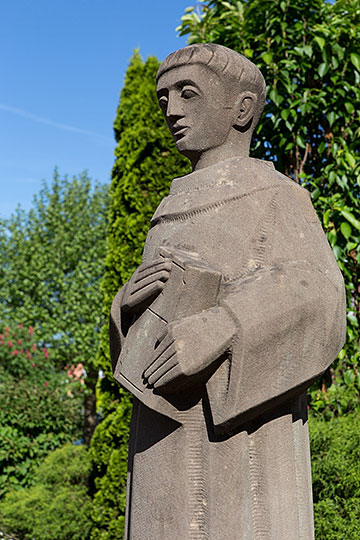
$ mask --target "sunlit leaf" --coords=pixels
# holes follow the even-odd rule
[[[345,383],[348,385],[353,383],[355,379],[355,375],[353,370],[351,369],[349,369],[345,371],[344,378]]]
[[[350,224],[347,222],[342,222],[340,228],[341,231],[343,235],[347,240],[351,235],[352,230]]]
[[[321,50],[324,48],[325,44],[325,40],[324,38],[319,36],[315,36],[314,39],[319,46]]]
[[[351,53],[350,55],[350,59],[352,63],[356,69],[356,70],[360,72],[360,55],[356,53]]]
[[[355,217],[352,213],[346,210],[342,210],[341,213],[356,229],[360,231],[360,221],[357,219]]]
[[[334,123],[336,116],[335,112],[331,111],[331,112],[327,114],[327,116],[330,126]],[[336,153],[336,148],[334,143],[333,148],[334,152]]]
[[[262,57],[263,59],[266,64],[270,64],[272,60],[273,56],[273,54],[269,52],[264,54],[263,55]]]
[[[345,107],[348,113],[351,114],[354,112],[355,108],[353,104],[354,103],[348,102],[346,102],[345,105]]]
[[[325,76],[329,69],[329,64],[326,62],[324,62],[320,64],[318,68],[318,72],[321,78]]]
[[[349,152],[345,152],[345,156],[347,161],[352,169],[353,167],[354,169],[356,162],[356,161],[353,155]]]

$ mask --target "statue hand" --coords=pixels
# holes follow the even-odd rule
[[[137,313],[141,313],[147,308],[163,289],[166,282],[168,280],[171,268],[171,263],[169,259],[161,258],[149,264],[143,264],[136,270],[129,281],[126,286],[122,303],[122,308],[124,312]]]
[[[177,390],[189,382],[197,382],[214,362],[219,359],[230,345],[234,330],[231,323],[223,329],[222,324],[227,324],[227,315],[223,313],[223,308],[215,307],[197,314],[169,323],[164,334],[160,337],[159,342],[149,363],[143,374],[144,382],[155,389],[165,389],[171,391]]]

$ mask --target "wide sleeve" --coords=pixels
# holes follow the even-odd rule
[[[306,211],[311,220],[304,219],[301,225],[301,234],[283,234],[283,229],[275,230],[272,243],[277,245],[267,263],[240,279],[235,280],[224,287],[220,304],[232,314],[237,329],[228,356],[207,383],[207,392],[214,425],[218,433],[226,433],[302,392],[328,368],[344,344],[346,332],[346,303],[343,279],[314,212],[309,206]],[[297,238],[305,237],[307,249],[299,249]],[[286,249],[301,256],[280,258]],[[296,230],[299,231],[300,216],[296,221]]]

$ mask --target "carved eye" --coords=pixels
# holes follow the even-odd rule
[[[198,94],[195,90],[188,88],[184,88],[181,93],[181,97],[185,99],[190,99],[198,95]]]
[[[168,98],[167,98],[164,96],[163,96],[159,98],[159,104],[162,110],[165,111],[167,109],[168,103]]]

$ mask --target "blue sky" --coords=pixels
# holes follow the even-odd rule
[[[54,167],[58,166],[60,175],[75,175],[86,169],[91,177],[102,182],[108,182],[113,161],[114,140],[112,126],[126,69],[134,49],[139,48],[143,58],[154,55],[161,59],[174,50],[186,45],[186,39],[177,37],[175,29],[187,6],[195,5],[191,0],[62,0],[0,0],[0,199],[0,217],[9,217],[19,203],[25,209],[30,208],[33,195],[40,190],[42,180],[51,181]]]

